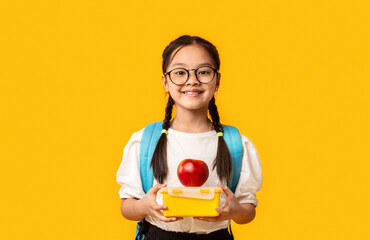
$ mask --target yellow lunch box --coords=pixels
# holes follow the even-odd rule
[[[167,206],[168,210],[163,210],[163,215],[167,217],[214,217],[220,215],[215,209],[216,207],[220,207],[220,196],[222,192],[221,188],[215,187],[214,188],[208,187],[181,187],[179,188],[164,188],[160,190],[159,194],[162,194],[163,205]]]

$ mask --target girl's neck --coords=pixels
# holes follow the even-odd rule
[[[207,110],[193,111],[188,111],[184,110],[186,111],[178,111],[176,112],[176,116],[174,118],[171,122],[171,128],[177,131],[189,133],[199,133],[206,132],[214,130],[213,129],[212,123],[207,116]]]

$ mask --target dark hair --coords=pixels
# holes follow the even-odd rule
[[[217,71],[220,67],[220,61],[218,52],[215,46],[205,39],[195,36],[183,35],[171,42],[165,49],[162,55],[162,71],[165,73],[169,64],[180,49],[185,46],[192,45],[198,45],[204,48],[209,54]],[[159,183],[163,183],[166,178],[168,173],[167,156],[167,135],[163,132],[154,151],[151,163],[153,170],[154,177]],[[231,156],[225,141],[223,137],[218,137],[218,143],[217,154],[213,164],[213,169],[216,168],[218,177],[222,180],[228,180],[232,173],[232,165]],[[208,110],[211,117],[213,126],[216,132],[223,132],[223,127],[220,120],[214,96],[213,96],[209,103]],[[170,94],[168,100],[165,110],[165,118],[163,121],[162,129],[168,130],[170,126],[170,122],[172,118],[172,111],[174,103],[175,103]]]

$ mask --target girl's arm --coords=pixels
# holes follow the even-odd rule
[[[212,222],[227,220],[232,220],[237,223],[240,224],[245,224],[250,222],[254,219],[255,215],[255,208],[253,204],[247,203],[240,204],[233,193],[227,186],[219,185],[225,193],[226,195],[226,203],[224,207],[222,208],[216,208],[216,210],[221,214],[217,217],[200,217],[195,219],[197,219]]]
[[[138,221],[144,218],[149,215],[150,216],[157,218],[162,221],[167,222],[172,222],[183,218],[170,217],[170,218],[163,216],[162,210],[166,210],[167,206],[157,204],[156,199],[157,192],[162,188],[167,185],[158,184],[151,188],[143,198],[139,199],[122,199],[121,210],[122,215],[127,219],[130,220]]]
[[[236,213],[232,219],[235,222],[239,224],[245,224],[251,222],[255,217],[255,206],[249,203],[243,203],[245,204],[240,204],[241,206],[240,211],[236,211]],[[222,213],[223,212],[219,213],[222,214]]]

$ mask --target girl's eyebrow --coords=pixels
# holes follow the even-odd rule
[[[207,62],[208,63],[202,63],[197,65],[197,67],[204,66],[208,66],[213,67],[212,64],[211,64]],[[182,66],[188,65],[184,63],[176,63],[171,66],[173,67],[177,65]]]

